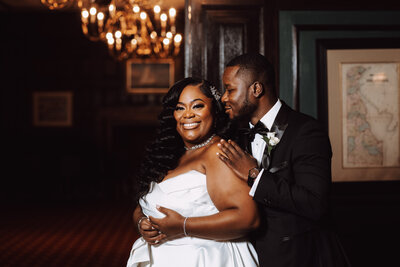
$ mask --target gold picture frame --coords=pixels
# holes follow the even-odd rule
[[[399,129],[400,107],[400,49],[327,49],[328,114],[329,132],[333,152],[332,163],[332,180],[336,182],[347,181],[365,181],[400,180],[400,133]]]
[[[58,92],[33,92],[33,125],[40,127],[68,127],[72,126],[73,122],[73,93],[70,91],[62,91]]]
[[[166,93],[170,87],[174,84],[174,77],[175,73],[174,61],[171,59],[148,59],[144,60],[138,59],[130,59],[126,61],[126,88],[128,93],[138,93],[142,94],[153,93]]]

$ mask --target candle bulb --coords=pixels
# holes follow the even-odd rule
[[[182,36],[180,34],[176,34],[178,35],[175,35],[174,40],[174,53],[172,54],[176,55],[178,54],[180,49],[180,45],[182,41]]]
[[[113,36],[112,38],[112,34],[111,37],[107,38],[107,42],[110,50],[113,49],[114,41],[115,43]]]
[[[83,9],[81,13],[82,22],[85,24],[89,23],[88,22],[89,12],[85,9]]]
[[[169,14],[171,27],[171,31],[174,35],[176,32],[175,22],[176,14],[176,10],[175,8],[170,8],[169,10]]]
[[[167,18],[168,18],[166,14],[164,12],[163,15],[162,13],[160,17],[161,21],[161,36],[165,37],[166,31]]]
[[[114,33],[115,39],[115,44],[116,44],[115,46],[117,50],[121,50],[122,44],[122,35],[121,31],[117,31]]]
[[[176,34],[174,38],[174,45],[176,46],[180,46],[180,44],[182,40],[182,36],[180,34]]]
[[[116,8],[114,4],[112,2],[109,6],[109,13],[110,17],[114,17],[115,16]]]
[[[170,8],[169,10],[169,14],[171,23],[172,26],[175,22],[176,12],[176,9],[174,8]]]
[[[133,16],[135,20],[138,20],[139,18],[140,7],[138,5],[134,5],[132,9],[133,11]]]
[[[140,19],[143,21],[145,21],[147,17],[147,15],[143,10],[140,14]]]
[[[105,17],[103,12],[99,12],[97,15],[97,18],[99,30],[100,32],[103,27],[104,25],[104,17]]]
[[[150,35],[151,39],[152,44],[153,43],[156,43],[157,38],[157,34],[156,31],[152,31]]]
[[[141,31],[142,37],[144,37],[148,35],[146,24],[147,19],[147,15],[146,13],[142,11],[140,14],[141,24]]]
[[[167,38],[164,38],[163,41],[164,45],[169,46],[170,42],[171,41]]]
[[[161,9],[159,5],[155,5],[153,9],[154,11],[154,20],[155,26],[154,24],[154,29],[156,29],[160,27],[160,15]]]
[[[115,38],[119,39],[123,36],[122,35],[121,31],[116,31],[114,35],[115,35]]]
[[[156,23],[157,22],[160,20],[160,15],[161,9],[159,5],[155,5],[153,9],[154,11],[154,15]]]
[[[138,5],[134,5],[132,9],[135,14],[136,12],[136,14],[140,12],[140,7]]]
[[[90,15],[90,23],[95,23],[96,19],[96,17],[97,9],[95,7],[91,7],[89,11]]]
[[[164,38],[163,41],[164,47],[164,51],[167,52],[168,52],[169,48],[170,40],[168,38]]]
[[[107,40],[112,39],[113,39],[113,34],[111,32],[107,32],[106,34],[106,38]]]

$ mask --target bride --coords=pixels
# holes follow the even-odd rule
[[[244,237],[260,224],[256,205],[248,193],[248,186],[231,171],[224,163],[215,159],[215,155],[219,150],[217,145],[221,137],[226,133],[228,120],[220,101],[221,95],[210,82],[187,77],[173,85],[163,100],[163,110],[159,116],[160,123],[156,139],[148,149],[139,174],[139,179],[141,192],[138,205],[134,212],[134,218],[143,236],[133,244],[127,267],[140,266],[172,266],[177,267],[224,266],[258,266],[258,260],[254,248]],[[181,214],[181,224],[176,229],[176,235],[167,237],[167,241],[159,242],[166,236],[152,227],[150,219],[164,218],[163,207],[173,209]],[[204,221],[201,216],[209,216]]]

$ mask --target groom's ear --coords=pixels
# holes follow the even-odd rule
[[[263,84],[257,81],[253,83],[252,87],[253,95],[257,98],[258,98],[264,94],[264,88]]]

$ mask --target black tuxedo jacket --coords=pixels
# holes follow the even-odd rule
[[[316,120],[304,114],[295,111],[282,102],[282,106],[276,118],[270,131],[276,132],[280,141],[273,149],[271,153],[268,166],[264,170],[253,199],[259,204],[262,221],[261,227],[254,235],[255,244],[261,266],[270,267],[281,267],[285,266],[298,267],[312,267],[349,266],[348,261],[340,244],[334,233],[330,231],[328,216],[329,212],[329,198],[331,182],[331,158],[332,154],[329,138],[326,132],[322,130]],[[263,160],[265,167],[267,149],[265,149]],[[249,148],[249,141],[246,146]]]

